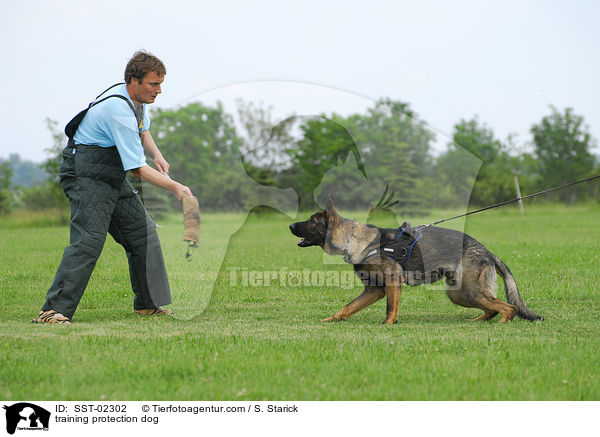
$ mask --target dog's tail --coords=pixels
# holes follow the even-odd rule
[[[503,279],[508,303],[517,307],[517,315],[522,318],[532,321],[539,320],[543,320],[543,318],[529,309],[526,305],[519,293],[517,285],[511,272],[504,262],[494,255],[495,265],[496,269]]]

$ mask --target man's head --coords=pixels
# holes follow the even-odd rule
[[[157,95],[161,93],[161,85],[166,74],[166,69],[163,63],[156,56],[144,51],[137,51],[129,61],[126,67],[124,75],[128,90],[134,102],[145,103],[153,103]]]

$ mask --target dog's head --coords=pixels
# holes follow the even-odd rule
[[[319,246],[323,247],[326,236],[328,221],[328,215],[327,211],[323,210],[312,215],[308,220],[290,224],[290,231],[296,236],[301,238],[297,245],[301,247]]]
[[[312,215],[308,220],[294,223],[290,225],[290,231],[296,236],[301,238],[297,245],[301,247],[320,246],[323,248],[328,238],[328,230],[331,231],[339,222],[339,216],[336,211],[330,195],[327,202],[326,208]]]

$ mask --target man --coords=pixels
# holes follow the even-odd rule
[[[164,64],[156,57],[144,51],[137,51],[125,68],[125,83],[110,88],[100,95],[90,107],[76,116],[65,130],[70,139],[63,153],[63,163],[60,170],[61,187],[70,201],[71,211],[70,244],[65,250],[53,283],[47,293],[46,301],[34,323],[70,323],[103,247],[107,232],[125,248],[128,257],[131,283],[134,294],[134,311],[143,315],[173,314],[161,306],[171,304],[169,285],[156,227],[141,202],[136,191],[125,177],[129,169],[137,177],[174,193],[180,201],[183,195],[193,196],[189,188],[168,177],[169,165],[157,147],[149,131],[150,122],[146,113],[145,106],[154,102],[161,89],[166,71]],[[147,165],[144,151],[153,156],[156,169]]]

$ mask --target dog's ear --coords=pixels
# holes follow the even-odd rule
[[[324,211],[327,222],[328,227],[336,227],[339,221],[339,216],[335,208],[331,194],[329,194],[325,209]]]
[[[328,197],[325,208],[325,211],[331,216],[337,215],[337,210],[336,212],[335,208],[331,194],[329,194]]]

